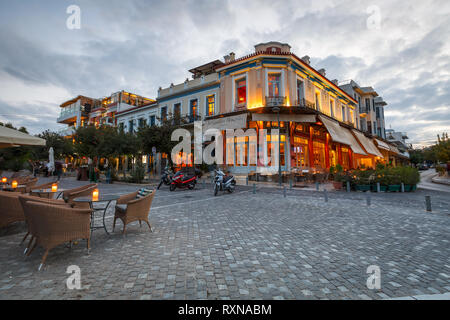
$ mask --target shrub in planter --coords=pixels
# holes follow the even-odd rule
[[[355,188],[358,191],[370,191],[371,187],[371,182],[374,178],[374,171],[372,170],[355,170],[353,173]]]
[[[416,190],[416,186],[420,181],[420,175],[419,171],[415,168],[411,167],[404,167],[402,173],[402,180],[405,186],[405,191],[408,192],[414,191]]]

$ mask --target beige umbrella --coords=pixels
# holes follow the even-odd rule
[[[26,134],[16,130],[5,127],[0,125],[0,148],[4,148],[15,147],[24,145],[31,146],[46,146],[46,140]]]

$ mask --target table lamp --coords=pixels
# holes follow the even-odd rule
[[[92,196],[93,201],[98,201],[99,196],[99,192],[98,189],[94,189],[93,192],[93,198]]]
[[[17,188],[18,184],[18,182],[17,181],[13,181],[12,184],[12,188],[15,189]]]
[[[5,184],[7,183],[7,178],[5,177],[2,178],[2,183]]]
[[[58,188],[58,184],[54,183],[51,188],[52,192],[57,192]]]

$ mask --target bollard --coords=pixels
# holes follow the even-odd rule
[[[324,189],[324,194],[325,202],[328,202],[328,194],[326,189]]]
[[[405,188],[404,183],[401,183],[401,192],[404,193],[405,192]]]
[[[293,182],[291,178],[289,181],[289,188],[292,189],[293,187]]]
[[[286,194],[286,187],[283,188],[284,197],[285,199],[287,195]]]
[[[247,175],[246,180],[246,184],[248,187],[249,183],[249,178]]]
[[[316,191],[319,191],[319,184],[320,183],[316,182]]]
[[[432,212],[431,201],[431,197],[429,196],[425,196],[426,206],[426,211],[431,212]]]
[[[371,204],[371,196],[370,192],[366,192],[366,198],[367,206],[370,206]]]
[[[377,184],[377,193],[380,193],[381,191],[381,187],[379,181]]]
[[[351,182],[347,181],[346,186],[347,192],[350,192],[351,190],[350,183]]]
[[[256,184],[253,184],[253,194],[256,194]]]

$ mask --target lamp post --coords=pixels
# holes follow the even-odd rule
[[[279,182],[279,186],[283,185],[282,184],[281,169],[281,161],[280,157],[281,151],[280,141],[281,141],[280,137],[281,133],[280,126],[280,107],[274,107],[273,106],[272,111],[277,113],[277,124],[279,132],[278,135],[278,166]]]

